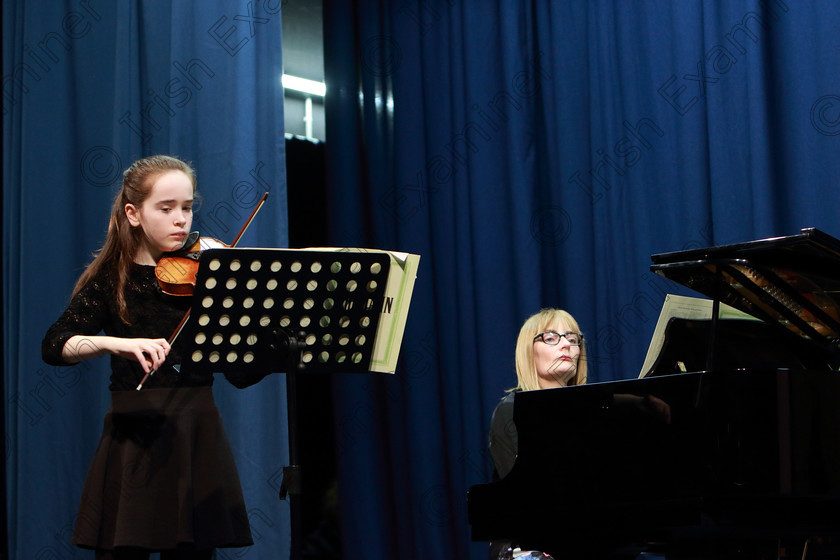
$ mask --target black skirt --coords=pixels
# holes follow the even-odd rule
[[[74,531],[73,544],[81,547],[108,550],[120,547],[137,547],[155,551],[185,548],[202,550],[214,548],[247,546],[253,543],[239,479],[234,460],[210,387],[188,387],[171,389],[144,389],[140,391],[116,391],[111,393],[111,408],[105,417],[103,433],[89,470]]]

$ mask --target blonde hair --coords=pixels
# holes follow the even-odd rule
[[[123,184],[113,203],[105,242],[77,281],[73,291],[73,297],[94,277],[103,269],[109,268],[116,273],[117,285],[116,296],[121,320],[126,324],[130,324],[125,298],[125,286],[128,273],[136,255],[143,233],[140,228],[132,228],[125,213],[125,206],[130,203],[139,209],[149,195],[155,182],[160,175],[172,171],[181,171],[189,177],[193,186],[193,194],[196,189],[196,173],[190,165],[174,157],[163,155],[153,155],[134,162],[123,174]]]
[[[579,326],[575,319],[567,311],[553,308],[545,308],[528,318],[522,326],[518,335],[515,352],[515,363],[518,385],[509,391],[527,391],[540,389],[538,376],[535,364],[533,351],[534,337],[550,328],[554,325],[561,324],[567,325],[573,332],[580,332]],[[575,376],[568,385],[582,385],[586,383],[587,373],[586,346],[585,342],[580,345],[580,353]]]

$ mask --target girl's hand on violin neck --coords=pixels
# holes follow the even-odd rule
[[[122,338],[107,336],[91,336],[75,335],[65,342],[62,354],[65,360],[74,363],[106,354],[114,354],[140,363],[146,373],[157,369],[162,365],[171,349],[170,343],[166,339],[130,338]]]
[[[162,365],[171,349],[169,342],[165,339],[161,338],[157,339],[135,338],[117,338],[114,353],[121,357],[137,361],[143,368],[146,373],[156,370]]]

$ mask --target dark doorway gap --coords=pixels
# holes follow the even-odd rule
[[[332,382],[330,375],[317,374],[297,376],[298,448],[301,473],[301,506],[302,510],[301,529],[303,536],[301,547],[303,560],[338,560],[343,557],[339,527]],[[327,245],[327,224],[325,158],[325,143],[290,137],[286,142],[287,194],[289,238],[289,248],[322,247]]]

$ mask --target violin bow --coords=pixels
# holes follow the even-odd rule
[[[269,193],[265,192],[262,196],[232,243],[229,247],[232,248],[236,246],[254,218],[265,202]],[[191,308],[186,311],[186,312],[176,328],[168,340],[171,347],[184,328],[190,316]],[[155,369],[145,374],[138,385],[135,390],[140,391],[146,382],[157,370]]]

